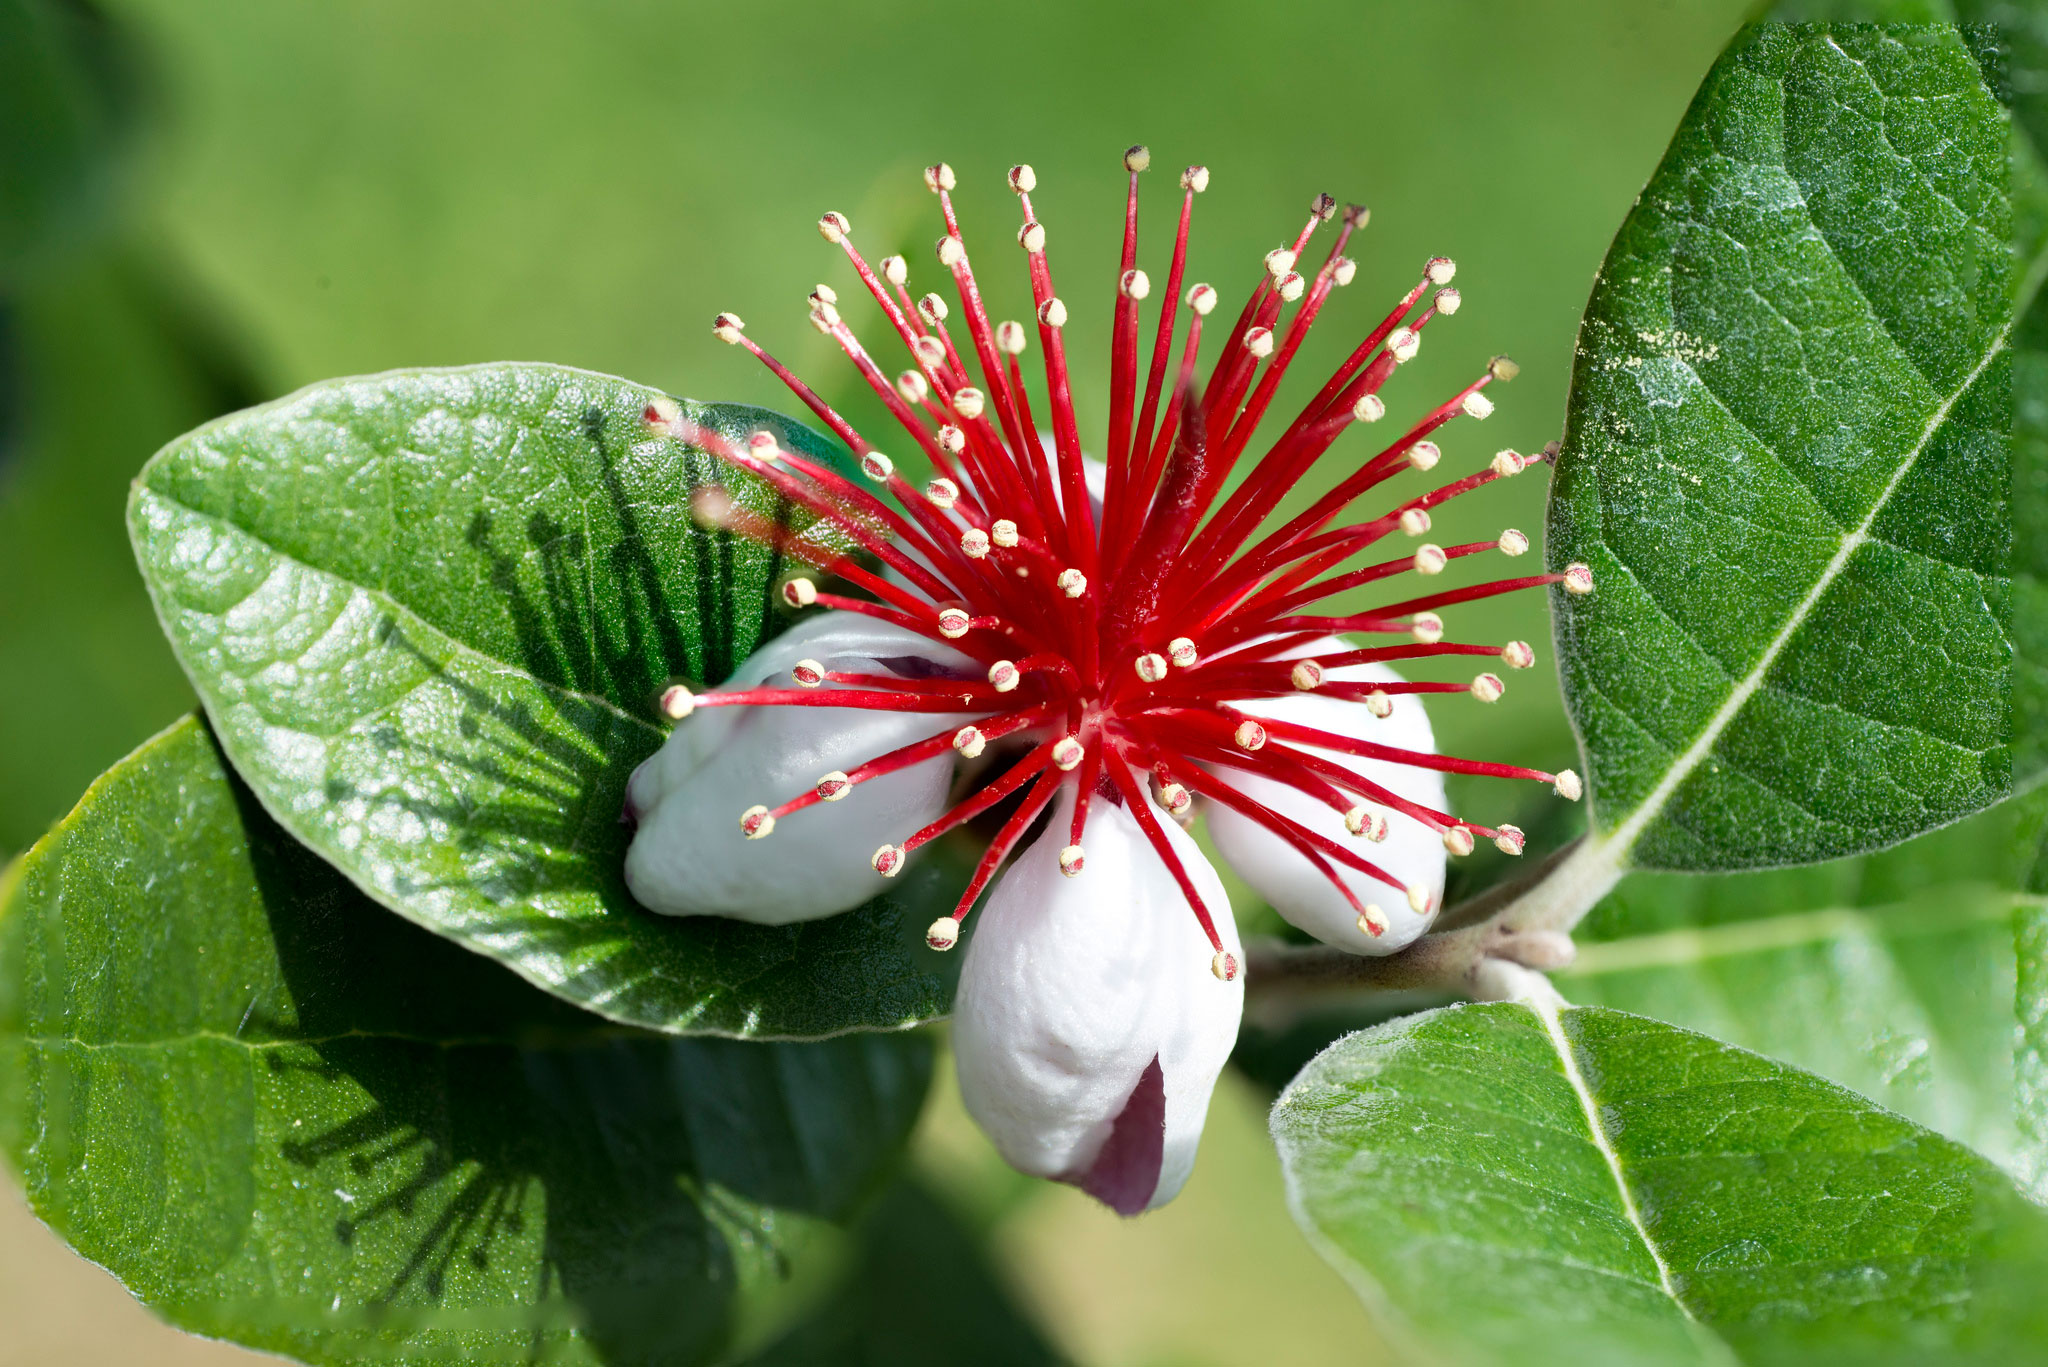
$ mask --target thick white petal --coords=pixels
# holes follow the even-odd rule
[[[953,774],[953,751],[859,785],[847,798],[791,813],[766,839],[748,840],[739,827],[740,814],[755,803],[773,807],[804,792],[830,771],[848,771],[879,755],[973,719],[971,715],[912,714],[847,708],[705,707],[678,724],[660,751],[640,766],[628,786],[628,814],[639,823],[626,860],[626,880],[635,897],[651,910],[670,915],[713,914],[768,924],[814,919],[856,907],[886,886],[868,862],[881,843],[901,840],[942,813]],[[755,652],[723,689],[791,685],[789,669],[807,657],[835,670],[890,674],[889,661],[920,660],[973,673],[974,662],[918,634],[859,614],[839,612],[809,618]]]
[[[1236,1038],[1243,1000],[1243,976],[1224,983],[1211,973],[1212,948],[1178,886],[1127,810],[1099,797],[1090,807],[1083,872],[1070,880],[1060,872],[1057,855],[1067,841],[1073,800],[1071,787],[1057,800],[1049,827],[1002,876],[976,917],[956,1001],[952,1036],[964,1104],[1007,1160],[1024,1172],[1075,1183],[1126,1215],[1163,1204],[1180,1190],[1192,1168],[1211,1093]],[[1193,842],[1169,820],[1165,832],[1210,910],[1226,951],[1243,958],[1221,881]]]
[[[1231,769],[1223,776],[1247,795],[1314,832],[1351,848],[1405,886],[1420,886],[1427,894],[1426,912],[1415,913],[1404,893],[1355,870],[1334,865],[1362,902],[1382,908],[1390,927],[1376,938],[1358,928],[1358,915],[1344,895],[1293,846],[1257,822],[1212,802],[1206,808],[1210,832],[1219,854],[1291,924],[1340,949],[1368,956],[1393,954],[1423,934],[1440,908],[1447,859],[1440,835],[1416,820],[1388,808],[1388,837],[1378,844],[1348,834],[1341,814],[1297,789],[1256,774]],[[1306,693],[1239,704],[1245,712],[1417,751],[1435,753],[1434,736],[1419,696],[1394,695],[1392,714],[1381,720],[1362,703]],[[1441,773],[1304,746],[1402,797],[1440,811],[1447,805]],[[1348,681],[1397,682],[1400,676],[1382,664],[1332,669],[1328,677]],[[1333,654],[1353,647],[1334,639],[1296,653],[1306,656]]]

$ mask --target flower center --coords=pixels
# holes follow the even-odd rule
[[[971,760],[997,741],[1023,751],[932,824],[874,852],[873,868],[893,877],[917,848],[1020,793],[954,912],[927,937],[947,949],[975,899],[1064,783],[1076,788],[1063,872],[1080,875],[1091,804],[1117,800],[1132,813],[1216,947],[1219,977],[1238,972],[1161,821],[1186,818],[1197,794],[1276,832],[1351,899],[1363,934],[1383,934],[1387,917],[1339,874],[1347,868],[1425,903],[1353,848],[1289,820],[1243,791],[1233,773],[1269,777],[1332,807],[1356,837],[1383,839],[1390,817],[1424,823],[1460,855],[1480,836],[1519,854],[1521,831],[1477,825],[1403,798],[1332,756],[1545,782],[1576,798],[1577,777],[1418,751],[1270,716],[1258,704],[1307,692],[1365,704],[1368,720],[1388,716],[1395,695],[1464,692],[1490,704],[1504,689],[1491,671],[1464,683],[1359,679],[1360,667],[1435,656],[1487,656],[1515,669],[1534,664],[1530,646],[1450,642],[1440,609],[1550,583],[1590,592],[1586,566],[1443,589],[1415,585],[1366,610],[1332,609],[1326,600],[1408,576],[1433,581],[1457,561],[1492,551],[1516,558],[1530,547],[1522,532],[1450,547],[1425,540],[1438,504],[1524,470],[1531,459],[1503,449],[1482,469],[1353,521],[1353,504],[1401,475],[1432,470],[1443,456],[1432,436],[1452,420],[1489,417],[1488,387],[1517,373],[1504,356],[1365,460],[1301,513],[1269,527],[1283,500],[1344,432],[1385,418],[1381,387],[1418,352],[1425,329],[1460,308],[1452,261],[1436,257],[1261,454],[1246,457],[1311,326],[1356,268],[1344,251],[1369,215],[1319,194],[1298,234],[1266,255],[1261,275],[1228,328],[1209,325],[1220,295],[1206,283],[1182,288],[1194,203],[1210,179],[1202,166],[1184,172],[1177,234],[1148,349],[1141,343],[1141,306],[1153,288],[1137,261],[1138,185],[1150,154],[1131,148],[1119,281],[1111,311],[1110,414],[1094,489],[1076,423],[1064,337],[1070,312],[1055,290],[1030,166],[1012,168],[1044,377],[1036,403],[1025,385],[1026,324],[989,319],[954,210],[950,167],[926,170],[946,228],[935,251],[959,308],[934,293],[912,300],[902,257],[871,265],[854,246],[847,218],[828,212],[818,227],[843,252],[912,362],[891,378],[858,340],[827,285],[810,295],[810,322],[836,342],[935,473],[922,488],[723,312],[713,331],[761,359],[856,455],[868,488],[757,433],[737,446],[687,421],[673,402],[650,405],[647,422],[760,477],[820,520],[799,534],[719,499],[699,505],[698,515],[775,547],[841,583],[790,580],[786,601],[865,614],[915,631],[972,662],[972,672],[904,669],[876,675],[799,662],[789,686],[665,695],[664,708],[679,720],[697,706],[807,706],[976,715],[741,818],[751,838],[810,805],[855,797],[860,783],[953,750]],[[1299,270],[1314,234],[1334,222],[1334,242],[1311,276]]]

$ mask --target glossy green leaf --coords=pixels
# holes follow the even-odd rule
[[[277,820],[388,907],[507,964],[541,987],[618,1020],[678,1031],[799,1038],[913,1023],[944,1010],[945,991],[905,926],[905,907],[950,897],[949,874],[931,860],[862,910],[783,928],[657,917],[634,905],[623,884],[622,790],[633,769],[663,741],[654,702],[669,679],[721,680],[779,623],[770,606],[783,564],[777,553],[692,522],[690,494],[709,481],[766,516],[792,515],[769,487],[675,441],[649,439],[641,417],[655,390],[558,366],[509,364],[328,382],[204,427],[167,447],[146,466],[130,503],[130,534],[163,623],[235,766]],[[692,411],[735,441],[764,426],[818,459],[846,459],[806,429],[758,409],[712,406]]]
[[[2028,1149],[2015,1099],[2015,1050],[2028,998],[2020,936],[2043,902],[2023,889],[2048,794],[2044,791],[1884,852],[1812,866],[1709,878],[1665,873],[1634,873],[1597,907],[1579,932],[1580,956],[1556,981],[1570,1001],[1642,1013],[1778,1058],[1843,1084],[2010,1167],[2024,1168]]]
[[[1570,706],[1588,752],[1597,849],[1611,866],[1723,869],[1815,860],[1882,846],[1988,806],[2008,789],[2011,664],[2007,455],[2011,408],[2012,259],[2005,118],[1955,29],[1763,26],[1743,34],[1710,73],[1664,160],[1612,246],[1586,315],[1548,533],[1552,562],[1588,561],[1599,587],[1587,598],[1557,597],[1557,636]]]
[[[189,720],[160,735],[100,780],[75,812],[12,871],[0,913],[0,1142],[41,1218],[165,1317],[187,1329],[323,1363],[705,1363],[762,1334],[837,1260],[839,1222],[877,1185],[908,1135],[930,1075],[930,1042],[917,1034],[861,1035],[806,1045],[687,1039],[619,1026],[533,990],[507,971],[384,912],[272,822],[229,772],[205,727]]]
[[[2037,1290],[2048,1269],[2048,1219],[1990,1162],[1846,1090],[1781,1063],[1657,1022],[1607,1009],[1492,1005],[1442,1009],[1353,1035],[1322,1054],[1280,1098],[1272,1117],[1298,1222],[1395,1334],[1421,1359],[1463,1364],[2004,1363],[2040,1360],[2048,1316]]]

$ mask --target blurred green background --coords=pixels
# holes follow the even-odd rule
[[[1607,242],[1747,0],[1352,0],[1348,3],[841,4],[500,1],[0,0],[0,856],[26,847],[109,762],[191,705],[131,566],[121,520],[127,481],[158,444],[217,413],[335,375],[494,359],[546,359],[614,372],[693,396],[793,406],[765,374],[709,336],[709,316],[724,307],[866,424],[874,412],[804,322],[804,294],[819,279],[849,290],[848,270],[813,228],[821,210],[845,211],[870,255],[906,250],[918,288],[939,229],[917,168],[941,157],[957,168],[966,229],[999,316],[1022,316],[1028,287],[1007,247],[1017,219],[1003,171],[1032,161],[1079,374],[1084,431],[1100,431],[1125,144],[1153,147],[1143,260],[1159,274],[1180,165],[1208,164],[1190,269],[1235,302],[1319,190],[1372,206],[1356,281],[1326,312],[1293,386],[1308,389],[1435,252],[1456,257],[1465,310],[1440,324],[1389,392],[1393,420],[1416,415],[1504,350],[1524,367],[1485,429],[1451,427],[1445,468],[1472,469],[1503,444],[1534,451],[1560,433],[1576,320]],[[1165,1213],[1124,1225],[1071,1192],[1009,1180],[947,1096],[936,1099],[919,1145],[918,1168],[1057,1352],[1088,1365],[1357,1361],[1378,1355],[1364,1314],[1291,1229],[1262,1125],[1267,1092],[1234,1074],[1220,1092],[1201,1166],[1187,1195]],[[173,1343],[8,1204],[0,1237],[0,1362],[229,1360],[235,1350]],[[1540,663],[1493,709],[1455,698],[1435,713],[1445,749],[1556,767],[1573,762],[1538,600],[1467,610],[1460,631],[1537,641]],[[1541,525],[1542,476],[1488,489],[1437,523],[1445,544]],[[1513,819],[1529,795],[1476,784],[1453,794],[1481,820]]]

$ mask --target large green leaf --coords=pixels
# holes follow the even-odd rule
[[[1557,981],[1571,1001],[1643,1013],[1784,1060],[1862,1093],[2009,1166],[2025,1166],[2024,1108],[2015,1106],[2015,1046],[2031,997],[2021,975],[2027,963],[2018,938],[2043,901],[2024,890],[2048,790],[1889,850],[1819,865],[1708,878],[1666,873],[1633,873],[1597,907],[1582,928],[1580,957]]]
[[[805,1045],[686,1039],[623,1027],[566,1005],[377,907],[271,821],[230,774],[205,727],[188,720],[159,736],[100,780],[75,812],[13,871],[0,911],[0,1142],[43,1220],[179,1326],[319,1362],[680,1364],[707,1361],[769,1327],[778,1310],[835,1260],[838,1222],[874,1187],[908,1135],[930,1074],[930,1041],[916,1034],[864,1035]]]
[[[668,679],[721,680],[769,630],[780,555],[692,522],[690,493],[711,480],[767,516],[791,515],[767,486],[673,440],[649,440],[641,417],[655,390],[553,365],[497,365],[329,382],[201,428],[161,451],[143,471],[130,506],[130,534],[163,623],[235,766],[278,821],[382,903],[511,967],[538,985],[617,1020],[682,1031],[790,1038],[905,1025],[942,1012],[946,999],[929,957],[904,930],[905,908],[951,892],[942,863],[913,869],[891,893],[848,915],[786,928],[656,917],[634,905],[623,883],[622,790],[633,769],[663,741],[654,701]],[[820,459],[845,459],[812,432],[761,410],[714,405],[691,411],[735,441],[764,425]]]
[[[1741,36],[1711,73],[1608,257],[1588,308],[1549,526],[1551,560],[1590,562],[1599,587],[1589,598],[1558,598],[1557,636],[1569,701],[1588,753],[1596,829],[1580,865],[1711,869],[1814,860],[1881,846],[1978,810],[2008,789],[2010,678],[2007,469],[2015,263],[2009,251],[2006,119],[1954,29],[1764,26]]]
[[[1491,1005],[1448,1008],[1363,1032],[1326,1050],[1281,1097],[1272,1117],[1298,1221],[1395,1334],[1411,1339],[1420,1357],[1463,1364],[2022,1363],[2048,1358],[2048,1310],[2037,1293],[2048,1264],[2048,1219],[1990,1162],[1827,1081],[1693,1033],[1608,1009]]]

